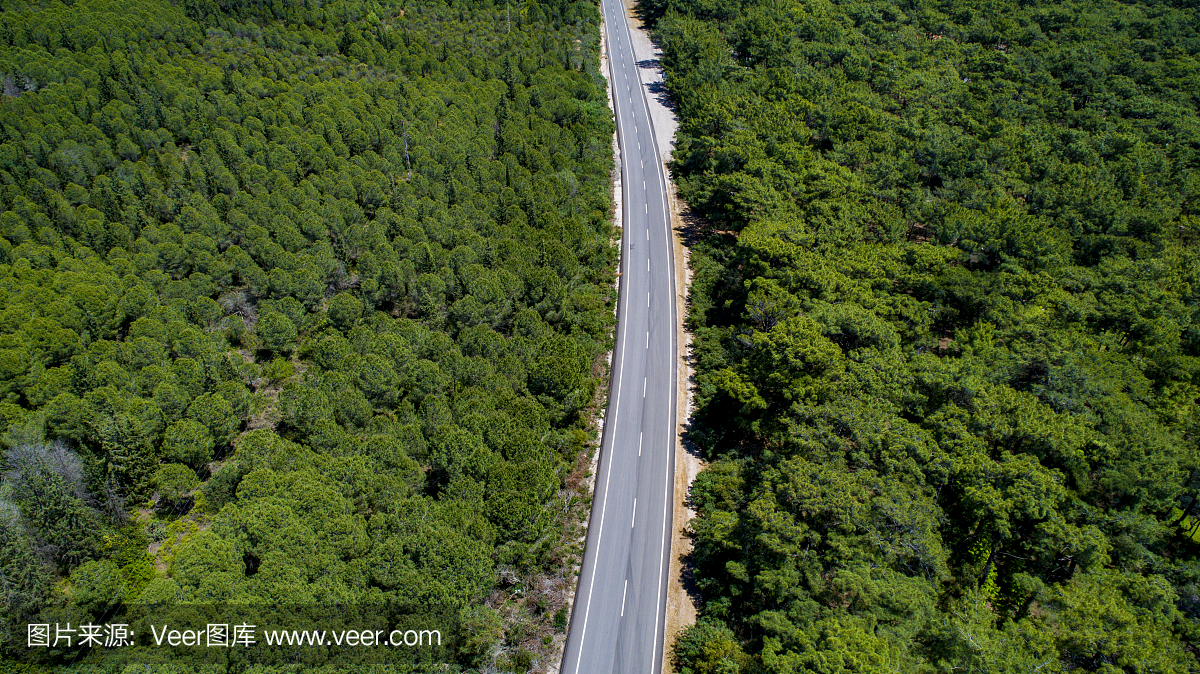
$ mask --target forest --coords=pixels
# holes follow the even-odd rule
[[[615,231],[611,223],[612,121],[599,68],[599,8],[582,0],[302,0],[31,0],[5,3],[0,15],[0,370],[0,668],[22,672],[81,671],[166,671],[243,672],[359,671],[318,648],[283,655],[186,648],[27,647],[26,624],[132,624],[178,607],[264,607],[277,617],[315,609],[392,620],[434,619],[448,639],[443,649],[380,654],[393,671],[528,670],[566,629],[566,598],[588,499],[580,478],[595,442],[594,417],[614,321]]]
[[[672,166],[681,194],[694,210],[690,312],[697,405],[687,435],[709,463],[692,487],[695,585],[702,598],[699,620],[674,643],[675,664],[684,674],[883,672],[1197,672],[1200,629],[1198,397],[1200,388],[1200,7],[1192,0],[731,0],[641,0],[640,9],[654,27],[680,124]]]

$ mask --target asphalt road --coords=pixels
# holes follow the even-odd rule
[[[562,674],[657,673],[661,670],[667,573],[669,567],[677,385],[675,277],[666,182],[621,0],[603,0],[602,7],[621,158],[623,207],[622,262],[618,322],[609,400],[586,547],[561,669]]]

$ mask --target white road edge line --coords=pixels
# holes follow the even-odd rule
[[[583,651],[583,646],[586,640],[586,631],[594,587],[596,565],[593,564],[589,585],[587,603],[585,608],[584,621],[580,631],[579,651],[575,671],[578,674],[580,668]],[[608,490],[611,477],[612,462],[610,457],[606,471],[605,486],[605,496],[602,507],[596,543],[598,548],[602,539],[604,521],[606,510]],[[619,401],[623,372],[623,368],[618,371],[617,385],[613,405],[613,426],[615,429],[619,412]],[[622,337],[621,346],[623,355],[627,332],[626,325],[621,325]],[[655,630],[657,634],[657,618]],[[612,67],[610,58],[610,72]],[[660,571],[660,585],[661,583],[661,569]],[[624,608],[622,605],[622,617]]]

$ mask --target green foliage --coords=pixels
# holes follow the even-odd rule
[[[10,496],[21,512],[20,521],[41,552],[43,558],[65,572],[99,553],[101,516],[89,506],[93,498],[84,485],[83,466],[78,456],[59,443],[49,445],[19,445],[7,451],[6,458],[10,470],[6,476]],[[6,526],[17,527],[15,513]]]
[[[208,427],[192,419],[183,419],[174,423],[165,430],[162,445],[165,461],[186,464],[196,469],[212,460],[215,441]]]
[[[153,480],[153,485],[158,494],[161,501],[178,512],[186,509],[185,502],[193,491],[200,485],[196,474],[190,467],[180,464],[164,464],[156,470]]]
[[[112,560],[88,561],[74,570],[70,575],[72,601],[78,606],[86,610],[95,617],[101,618],[112,609],[118,607],[125,599],[126,587],[118,566]]]
[[[349,331],[362,317],[362,303],[360,299],[349,293],[342,292],[330,299],[328,310],[328,317],[335,327],[344,332]]]
[[[256,328],[257,334],[264,347],[274,352],[284,354],[290,353],[294,349],[297,336],[296,327],[288,317],[280,313],[272,311],[267,311],[260,316]]]
[[[463,609],[463,623],[466,636],[463,651],[471,656],[475,662],[484,662],[494,647],[500,642],[504,635],[503,622],[495,610],[485,606],[471,606]]]
[[[236,488],[244,474],[238,464],[225,464],[213,474],[211,478],[203,483],[202,490],[205,503],[212,513],[219,512],[222,507],[236,498]]]
[[[1195,400],[1200,351],[1195,328],[1199,106],[1195,98],[1200,22],[1188,3],[925,3],[649,0],[640,4],[663,46],[663,65],[681,117],[672,167],[683,195],[703,217],[692,253],[697,408],[689,434],[712,462],[693,484],[696,582],[703,596],[701,621],[676,641],[680,667],[694,671],[1193,671],[1197,549],[1190,537],[1200,477]]]
[[[262,375],[273,383],[278,384],[292,378],[295,373],[295,369],[291,361],[276,357],[262,367]]]
[[[440,605],[455,615],[488,599],[500,563],[530,574],[558,571],[564,515],[551,505],[585,438],[583,411],[597,391],[592,365],[611,345],[614,265],[610,211],[612,124],[598,67],[599,11],[589,2],[531,2],[511,12],[492,2],[273,3],[79,0],[6,5],[0,14],[0,428],[10,446],[0,556],[6,620],[45,611],[107,610],[185,602]],[[459,665],[496,667],[495,615],[475,615],[476,640]],[[126,525],[141,529],[158,545],[149,578],[133,543],[109,544]],[[51,593],[54,578],[94,560],[68,584],[83,594]],[[162,506],[149,522],[134,508],[156,493]],[[117,565],[126,592],[109,594],[110,562]],[[4,656],[33,657],[6,644]]]
[[[749,659],[743,651],[734,634],[729,628],[718,622],[705,618],[685,628],[675,642],[674,651],[675,663],[680,674],[736,674],[749,664]]]
[[[9,503],[0,501],[0,576],[3,580],[3,592],[0,596],[0,604],[3,608],[0,629],[6,638],[17,639],[27,623],[45,601],[49,592],[52,569],[36,555],[31,533],[23,521],[20,509]]]

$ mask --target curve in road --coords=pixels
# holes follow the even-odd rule
[[[633,49],[628,25],[621,0],[601,0],[622,171],[623,227],[618,322],[609,400],[587,542],[561,669],[562,674],[659,674],[661,666],[673,496],[677,382],[676,297],[673,249],[666,179]]]

